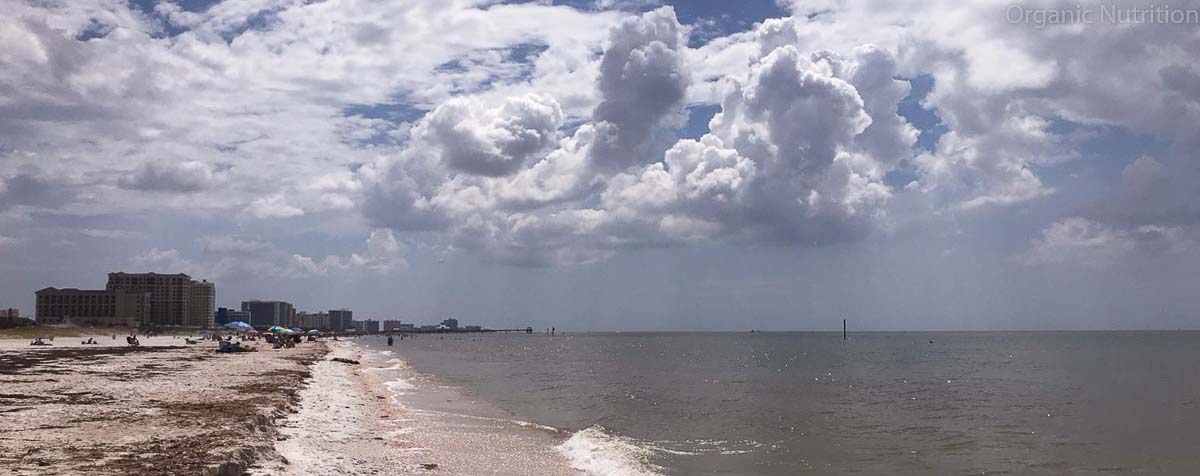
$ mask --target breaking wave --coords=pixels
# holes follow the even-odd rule
[[[607,433],[603,427],[597,425],[574,433],[568,440],[557,447],[558,451],[563,454],[574,468],[584,471],[589,476],[662,476],[662,469],[649,462],[654,451],[632,439]]]

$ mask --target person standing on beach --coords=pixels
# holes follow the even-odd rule
[[[387,339],[387,344],[388,346],[392,346],[393,344],[393,338],[390,334]]]

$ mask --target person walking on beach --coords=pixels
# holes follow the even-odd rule
[[[388,346],[392,346],[393,344],[393,338],[390,334],[387,339],[387,344]]]

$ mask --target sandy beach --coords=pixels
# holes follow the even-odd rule
[[[378,367],[380,356],[349,340],[305,343],[293,349],[271,349],[260,341],[258,353],[216,354],[213,342],[190,345],[180,336],[141,337],[141,347],[126,347],[123,337],[99,339],[100,345],[81,345],[86,337],[57,337],[50,346],[36,347],[21,339],[0,339],[0,467],[16,475],[103,475],[114,474],[229,475],[377,475],[381,474],[530,475],[568,476],[577,474],[555,450],[553,437],[508,421],[417,409],[405,404],[400,397],[409,386],[391,373],[403,363],[391,358],[387,367]],[[357,365],[334,361],[338,357],[361,361]]]
[[[211,341],[189,346],[182,337],[142,337],[140,347],[127,347],[121,335],[115,340],[108,336],[98,345],[82,345],[79,337],[57,337],[51,346],[32,347],[27,340],[7,339],[0,342],[0,467],[15,475],[94,475],[117,474],[241,475],[260,462],[276,460],[277,421],[285,417],[296,403],[313,364],[328,352],[324,344],[305,344],[292,349],[271,350],[260,343],[260,352],[219,354]]]

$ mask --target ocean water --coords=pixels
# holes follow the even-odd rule
[[[1200,475],[1200,332],[1042,332],[1038,333],[854,333],[844,342],[839,333],[635,333],[559,335],[425,335],[385,346],[383,338],[358,339],[379,354],[379,362],[403,363],[395,388],[404,404],[427,411],[490,422],[519,422],[518,427],[491,424],[470,430],[476,433],[494,431],[521,443],[505,451],[554,451],[583,473],[597,476],[668,475],[1098,475]]]

